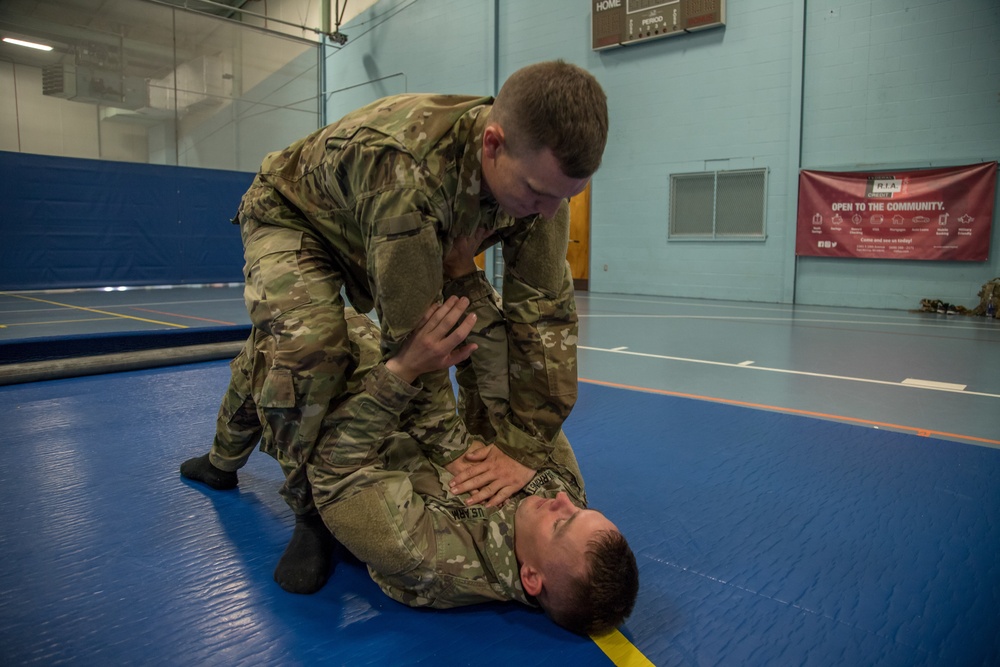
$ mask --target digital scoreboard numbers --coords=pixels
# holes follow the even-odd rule
[[[681,0],[625,0],[625,23],[621,43],[625,45],[684,33],[682,15],[683,9]]]
[[[673,36],[704,29],[725,25],[725,0],[592,0],[592,49],[599,50],[638,43],[660,38]]]

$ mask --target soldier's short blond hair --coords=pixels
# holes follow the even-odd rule
[[[507,79],[495,99],[490,118],[503,128],[505,141],[512,152],[521,155],[544,148],[552,149],[566,177],[587,178],[598,170],[608,137],[608,116],[606,95],[595,78],[583,68],[559,60],[530,65],[518,70]]]

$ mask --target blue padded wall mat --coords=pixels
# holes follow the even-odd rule
[[[242,248],[238,226],[230,224],[242,196],[252,181],[253,173],[48,156],[0,151],[0,181],[14,185],[0,201],[0,232],[5,240],[0,247],[0,290],[24,290],[123,285],[195,284],[242,281]]]
[[[986,665],[1000,662],[1000,492],[1000,451],[779,413],[586,384],[566,429],[585,473],[591,505],[604,510],[628,537],[638,557],[642,586],[635,612],[621,631],[655,665]],[[287,595],[271,579],[273,568],[291,533],[292,517],[277,493],[281,474],[274,461],[257,452],[241,473],[239,490],[215,493],[180,480],[178,463],[207,450],[228,372],[225,362],[1,387],[0,406],[5,416],[0,474],[4,527],[0,534],[0,660],[4,665],[34,664],[281,665],[610,665],[594,642],[563,632],[538,613],[515,604],[493,604],[443,612],[409,609],[384,597],[357,562],[341,561],[326,587],[314,596]]]

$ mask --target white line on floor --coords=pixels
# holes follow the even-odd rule
[[[1000,398],[1000,394],[995,394],[954,389],[963,385],[949,385],[945,383],[919,384],[887,381],[856,377],[835,375],[749,365],[742,363],[735,363],[686,358],[630,351],[616,351],[611,349],[582,346],[577,346],[582,350],[587,350],[599,352],[609,352],[647,358],[652,358],[734,368],[738,368],[787,374],[885,385],[957,393],[994,398]]]
[[[941,382],[911,378],[905,378],[901,384],[912,386],[916,386],[937,389],[942,389],[958,391],[964,391],[967,385]]]
[[[964,332],[975,329],[978,322],[960,322],[934,323],[911,321],[901,322],[878,320],[816,319],[797,316],[781,317],[751,317],[727,315],[712,316],[704,315],[624,314],[580,314],[579,318],[610,318],[617,319],[634,318],[659,319],[723,320],[735,322],[746,321],[777,322],[785,322],[795,324],[831,324],[896,327],[947,328],[953,331],[959,331]]]

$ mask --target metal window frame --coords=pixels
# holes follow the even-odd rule
[[[769,168],[765,167],[754,168],[675,173],[669,175],[669,192],[670,202],[668,207],[667,242],[702,242],[706,241],[721,242],[763,242],[767,240],[767,190],[769,178]],[[760,233],[736,234],[718,234],[717,226],[718,186],[720,174],[738,174],[740,173],[762,173],[764,178],[762,197],[761,224]],[[710,232],[677,234],[673,232],[675,216],[675,195],[678,179],[685,177],[707,176],[712,174],[712,228]]]

